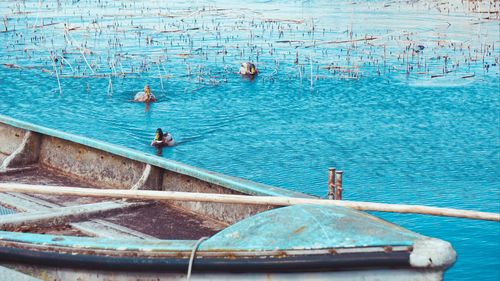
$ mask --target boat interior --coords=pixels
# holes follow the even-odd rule
[[[31,217],[11,223],[4,223],[1,230],[49,234],[97,237],[122,238],[195,240],[207,236],[211,236],[231,224],[261,211],[271,209],[271,206],[254,206],[231,204],[153,201],[123,200],[112,200],[108,198],[94,198],[78,196],[62,196],[5,192],[0,194],[0,213],[5,214],[30,213]],[[104,150],[60,138],[22,129],[4,124],[0,125],[0,182],[11,182],[40,185],[103,188],[163,190],[214,193],[239,194],[245,193],[201,179],[155,166],[143,161],[132,159],[137,155],[133,153],[123,156],[105,151],[106,145],[98,142],[93,146],[102,145]],[[51,211],[53,215],[48,218],[45,214]],[[62,210],[59,216],[54,210]],[[90,140],[79,138],[84,143]],[[123,148],[126,154],[128,149]]]

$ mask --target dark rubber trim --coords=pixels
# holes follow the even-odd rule
[[[254,257],[244,258],[240,257],[216,258],[207,258],[199,257],[194,261],[193,271],[200,272],[254,272],[316,272],[331,271],[354,270],[376,268],[409,268],[409,252],[398,252],[378,252],[318,255],[303,255],[280,257]],[[102,270],[185,272],[188,268],[188,259],[170,258],[119,257],[80,254],[76,255],[29,250],[16,248],[0,247],[0,261],[6,262],[66,268],[76,268]]]

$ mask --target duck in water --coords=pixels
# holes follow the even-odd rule
[[[139,102],[143,102],[147,103],[151,102],[155,102],[156,100],[155,96],[152,94],[150,89],[149,85],[146,85],[143,92],[139,92],[135,95],[134,100],[134,101]]]
[[[253,77],[258,74],[258,71],[255,65],[256,64],[254,64],[250,62],[245,62],[243,63],[242,63],[239,70],[239,74],[242,74],[240,75],[254,78]]]
[[[161,128],[156,129],[156,133],[155,137],[151,143],[151,146],[161,147],[166,146],[172,146],[176,143],[175,142],[172,136],[169,132],[167,132],[164,134]]]

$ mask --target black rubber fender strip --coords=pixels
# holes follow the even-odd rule
[[[194,272],[229,272],[233,273],[256,272],[314,272],[356,270],[379,268],[410,268],[408,251],[395,251],[393,252],[378,252],[356,253],[312,255],[300,255],[280,257],[246,257],[210,258],[198,256],[194,263]],[[105,270],[134,271],[185,272],[188,268],[188,259],[174,258],[123,257],[80,254],[75,255],[62,253],[39,251],[9,247],[0,247],[0,262],[4,262],[65,268],[71,268]]]

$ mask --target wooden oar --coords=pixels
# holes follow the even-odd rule
[[[199,202],[226,203],[283,206],[303,204],[307,204],[329,206],[341,206],[357,210],[402,213],[410,213],[463,218],[496,221],[500,221],[500,214],[447,208],[433,207],[417,205],[408,205],[336,200],[314,199],[306,198],[263,196],[235,195],[226,194],[204,193],[177,192],[169,191],[133,190],[109,189],[103,189],[40,185],[34,185],[15,183],[0,183],[0,191],[7,192],[17,192],[47,194],[58,195],[69,195],[93,197],[125,198],[129,199],[150,200],[169,200]]]

